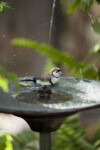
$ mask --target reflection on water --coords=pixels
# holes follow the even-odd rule
[[[33,103],[38,104],[38,103],[46,107],[58,109],[64,109],[79,108],[88,107],[94,105],[100,104],[100,82],[84,79],[75,78],[67,77],[63,77],[57,85],[51,88],[51,93],[50,90],[48,95],[48,93],[48,92],[43,95],[47,94],[46,97],[47,98],[40,97],[41,95],[41,91],[39,94],[39,87],[37,87],[33,82],[29,82],[31,83],[30,86],[21,86],[21,92],[16,94],[13,90],[11,90],[13,97],[14,95],[16,99],[21,101]],[[48,96],[49,95],[49,98]]]
[[[34,90],[34,91],[29,92],[21,93],[16,96],[16,99],[21,101],[30,103],[39,104],[39,103],[44,104],[52,104],[56,103],[54,104],[62,103],[63,101],[63,103],[69,100],[71,100],[72,96],[66,93],[62,92],[58,92],[53,90],[52,93],[45,93],[41,94],[37,91]]]

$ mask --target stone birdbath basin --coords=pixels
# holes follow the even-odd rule
[[[100,82],[92,80],[83,79],[71,77],[62,77],[59,82],[60,83],[56,85],[50,89],[44,89],[36,85],[31,81],[27,82],[27,84],[22,84],[21,80],[26,79],[31,79],[34,77],[27,77],[23,78],[20,78],[18,81],[20,85],[21,88],[19,92],[15,92],[14,84],[12,83],[9,84],[10,90],[9,94],[5,94],[1,89],[0,94],[0,112],[5,113],[11,113],[24,119],[30,126],[33,131],[40,132],[40,150],[50,150],[51,148],[51,132],[57,130],[60,126],[65,118],[74,114],[81,111],[98,108],[100,107]]]

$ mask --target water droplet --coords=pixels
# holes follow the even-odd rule
[[[53,23],[54,12],[55,8],[56,0],[53,0],[52,12],[50,22],[50,26],[49,35],[49,39],[48,44],[50,45],[51,36]]]
[[[5,35],[3,35],[3,38],[5,38]]]
[[[15,53],[13,56],[14,57],[16,57]]]
[[[93,28],[91,26],[91,30],[94,34]]]

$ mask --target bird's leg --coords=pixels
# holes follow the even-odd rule
[[[24,80],[20,80],[23,81],[33,81],[33,79],[22,79]]]
[[[38,89],[38,95],[40,100],[49,100],[52,93],[51,88],[48,86],[44,85],[42,88]]]

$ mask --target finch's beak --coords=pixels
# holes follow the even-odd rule
[[[59,72],[60,76],[62,73],[60,70]]]

